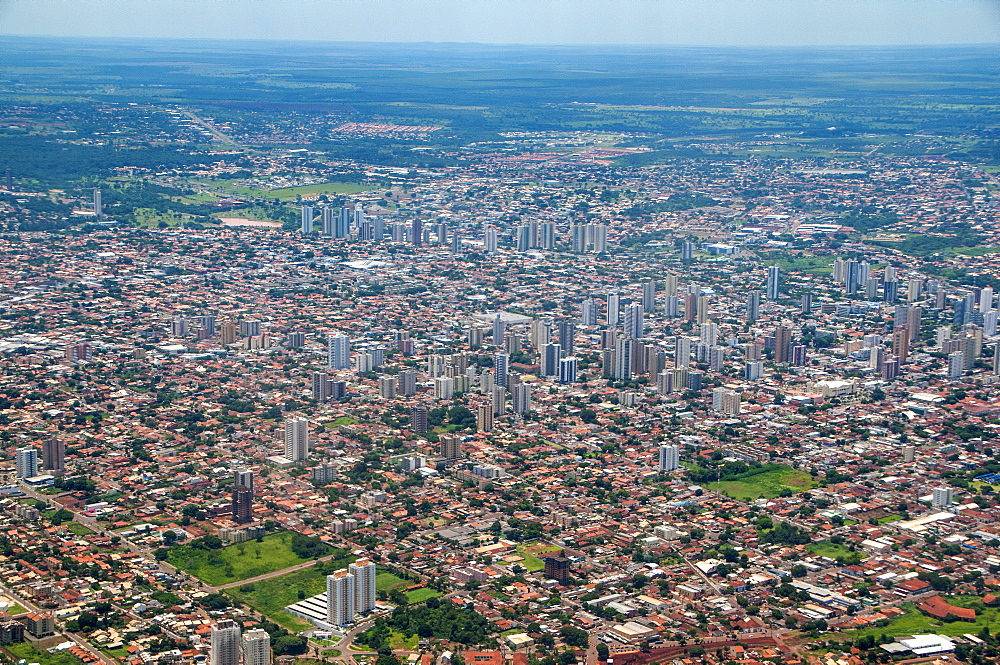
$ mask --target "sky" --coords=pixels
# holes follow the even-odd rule
[[[0,0],[0,34],[100,37],[201,38],[301,40],[363,42],[469,42],[511,44],[619,44],[747,46],[870,45],[1000,43],[1000,0]]]

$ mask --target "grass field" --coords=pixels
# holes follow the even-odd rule
[[[65,523],[66,528],[75,535],[80,536],[90,535],[94,532],[83,524],[73,521]]]
[[[402,633],[396,630],[392,630],[390,634],[390,644],[393,650],[403,650],[412,651],[416,649],[419,641],[419,637],[416,633],[409,637],[407,637]]]
[[[832,543],[828,541],[820,541],[822,542],[811,543],[806,545],[806,549],[813,555],[827,557],[835,560],[842,557],[847,557],[856,554],[861,556],[861,558],[867,558],[867,555],[861,552],[851,552],[846,546]]]
[[[427,587],[422,587],[405,593],[408,601],[411,605],[423,602],[432,598],[436,598],[441,596],[444,594]]]
[[[171,548],[168,558],[168,562],[194,575],[209,585],[220,585],[254,577],[286,568],[305,561],[293,552],[290,546],[293,533],[285,531],[264,536],[262,543],[252,541],[228,546],[218,550],[202,550],[184,546]]]
[[[706,483],[705,487],[722,493],[740,500],[748,501],[760,498],[771,498],[779,496],[785,490],[799,492],[814,488],[817,484],[808,473],[787,467],[775,470],[764,472],[741,480]]]
[[[270,190],[247,189],[247,188],[233,190],[233,192],[262,197],[273,198],[283,201],[290,201],[299,196],[305,197],[315,195],[328,194],[352,194],[375,189],[375,186],[352,183],[331,182]]]
[[[907,613],[896,618],[887,626],[866,628],[844,632],[841,636],[853,639],[867,635],[878,636],[884,633],[892,637],[905,635],[935,633],[947,636],[955,636],[967,633],[976,634],[985,626],[989,625],[991,631],[995,630],[995,624],[1000,614],[1000,608],[984,608],[978,598],[967,596],[941,596],[952,604],[961,607],[973,607],[977,613],[977,619],[975,623],[963,621],[943,622],[922,613],[911,603],[903,604],[902,609]]]
[[[536,542],[532,543],[525,543],[518,546],[517,551],[524,559],[520,564],[529,572],[539,571],[544,569],[544,563],[537,555],[555,551],[561,548],[541,543]]]
[[[388,572],[382,572],[377,574],[376,579],[376,589],[379,591],[389,591],[393,589],[409,587],[413,583]]]
[[[82,661],[67,651],[58,651],[50,654],[46,649],[63,641],[59,638],[36,643],[41,648],[36,648],[33,644],[27,643],[8,644],[4,647],[15,656],[15,660],[23,659],[30,663],[37,663],[41,665],[80,665]]]
[[[340,416],[334,420],[323,424],[327,427],[336,427],[350,425],[354,424],[358,422],[355,418],[348,416]]]
[[[226,590],[226,594],[238,601],[246,604],[285,628],[295,632],[308,629],[311,625],[299,618],[284,612],[284,608],[302,599],[322,593],[326,588],[326,574],[319,568],[314,566],[285,575]],[[357,557],[350,556],[344,559],[334,561],[331,565],[332,569],[344,568]]]

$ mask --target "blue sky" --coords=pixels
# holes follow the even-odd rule
[[[545,44],[788,45],[862,45],[1000,43],[1000,0],[0,0],[0,33],[33,35],[264,39],[295,39],[336,41],[410,42],[415,41]]]

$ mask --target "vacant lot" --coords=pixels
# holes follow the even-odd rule
[[[913,603],[906,603],[901,607],[906,613],[890,621],[889,626],[866,628],[844,632],[842,636],[854,639],[867,635],[877,637],[884,633],[892,637],[907,635],[933,633],[948,636],[958,636],[966,633],[977,634],[985,626],[990,626],[991,632],[1000,613],[1000,609],[984,607],[979,598],[968,596],[950,596],[942,595],[944,599],[955,606],[974,608],[977,613],[977,620],[973,622],[960,621],[942,622],[919,611]]]
[[[253,541],[232,545],[216,550],[205,550],[184,546],[171,548],[168,558],[168,562],[194,575],[209,585],[217,586],[265,574],[286,568],[306,561],[293,552],[290,545],[293,535],[290,531],[266,535],[260,543]],[[331,552],[331,548],[326,548],[325,554]]]
[[[301,600],[321,593],[326,590],[326,575],[335,570],[345,568],[357,558],[349,555],[343,558],[319,564],[285,575],[229,589],[224,592],[234,599],[246,604],[285,628],[294,631],[305,630],[311,626],[303,620],[284,612],[284,608]]]
[[[520,564],[529,572],[534,572],[544,569],[544,564],[538,555],[559,550],[561,548],[547,544],[535,542],[536,543],[528,543],[519,545],[517,549],[519,554],[525,559]]]
[[[771,498],[781,495],[783,491],[799,492],[816,487],[816,483],[808,473],[787,467],[779,469],[768,471],[737,480],[707,483],[706,487],[740,500],[749,501],[759,498]]]

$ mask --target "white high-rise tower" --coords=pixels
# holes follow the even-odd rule
[[[309,421],[306,419],[290,419],[285,421],[284,428],[284,456],[291,461],[303,461],[308,458],[309,448]]]

